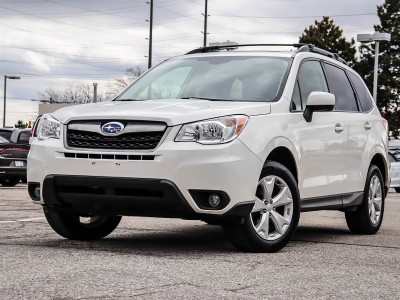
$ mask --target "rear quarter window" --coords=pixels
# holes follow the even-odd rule
[[[369,111],[373,106],[372,99],[370,94],[367,89],[365,85],[359,77],[354,74],[350,72],[348,72],[348,74],[354,86],[361,105],[362,111],[365,112]]]

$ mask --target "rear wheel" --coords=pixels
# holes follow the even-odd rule
[[[345,214],[347,225],[352,233],[361,234],[375,234],[380,228],[382,222],[384,210],[384,199],[385,195],[384,188],[384,183],[382,175],[378,167],[374,165],[371,165],[368,172],[367,177],[362,204],[353,212],[346,212]]]
[[[5,187],[12,187],[18,184],[20,180],[20,178],[18,177],[6,177],[8,178],[4,178],[0,180],[0,184]]]
[[[283,248],[291,239],[296,231],[299,220],[300,212],[300,199],[296,181],[294,177],[288,169],[281,164],[271,161],[267,161],[263,168],[257,188],[255,199],[255,204],[252,211],[248,216],[229,219],[224,221],[223,226],[231,242],[238,248],[244,251],[251,252],[276,252]]]
[[[72,213],[54,211],[44,208],[45,216],[49,224],[55,232],[64,237],[69,239],[80,240],[91,240],[100,239],[110,234],[118,225],[121,219],[121,216],[106,216],[96,215],[83,217]]]
[[[395,188],[395,191],[398,193],[400,193],[400,188]]]

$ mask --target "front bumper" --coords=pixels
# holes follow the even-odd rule
[[[54,175],[48,175],[43,182],[43,196],[46,208],[61,211],[66,211],[70,210],[81,215],[91,214],[100,215],[119,215],[178,218],[189,219],[202,219],[201,214],[196,213],[191,207],[175,185],[168,180],[148,179],[122,178],[70,176]],[[238,203],[223,216],[244,215],[249,214],[254,205],[253,201]]]
[[[40,201],[34,201],[46,206],[59,196],[46,192],[47,186],[57,186],[50,181],[46,183],[49,178],[57,181],[58,176],[65,178],[77,178],[84,184],[92,182],[92,187],[99,186],[99,182],[93,182],[93,178],[100,179],[102,185],[109,181],[120,183],[122,188],[129,188],[142,185],[158,187],[162,190],[168,185],[176,188],[177,194],[183,202],[182,207],[187,206],[190,212],[197,215],[202,214],[223,215],[241,203],[248,203],[253,201],[262,167],[264,163],[238,139],[230,143],[218,145],[203,145],[195,143],[181,142],[173,142],[179,127],[173,127],[164,141],[157,149],[151,152],[127,151],[104,152],[91,150],[69,150],[64,147],[62,139],[58,140],[51,139],[44,141],[34,140],[28,158],[28,182],[38,182],[42,188]],[[120,215],[169,216],[168,208],[161,203],[151,206],[152,198],[141,199],[133,197],[129,197],[116,203],[113,209]],[[190,190],[202,190],[221,191],[227,194],[230,200],[227,206],[219,210],[200,209],[192,197]],[[154,156],[154,160],[133,160],[105,159],[86,158],[66,157],[65,153],[77,153],[81,154],[150,155]],[[74,202],[84,205],[90,202],[93,208],[98,200],[112,203],[111,195],[99,197],[94,193],[74,197]],[[61,195],[65,203],[66,195]],[[125,204],[131,208],[124,207]],[[169,195],[168,191],[163,192]],[[131,211],[136,209],[136,213]]]

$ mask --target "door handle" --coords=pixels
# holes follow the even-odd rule
[[[338,122],[335,126],[335,132],[339,133],[343,131],[344,129],[343,125],[339,123]]]
[[[369,122],[365,122],[364,127],[367,131],[368,130],[372,128],[372,126]]]

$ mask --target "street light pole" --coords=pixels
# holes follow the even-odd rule
[[[374,67],[374,74],[373,93],[373,98],[376,104],[377,102],[377,94],[378,76],[378,69],[379,51],[379,41],[376,41],[375,44],[375,48]]]
[[[3,111],[3,128],[5,128],[6,112],[6,85],[7,77],[5,74],[4,79],[4,95],[3,106],[4,104]]]
[[[6,91],[7,79],[20,79],[20,77],[18,76],[10,76],[4,75],[4,99],[3,116],[3,127],[5,127],[6,121]]]
[[[379,58],[379,43],[383,41],[387,41],[390,42],[391,38],[391,34],[387,33],[376,32],[372,34],[357,34],[357,41],[362,43],[375,42],[375,49],[374,66],[374,70],[373,91],[373,97],[376,104],[377,102],[377,96],[378,74],[378,70],[379,64],[378,66]]]

